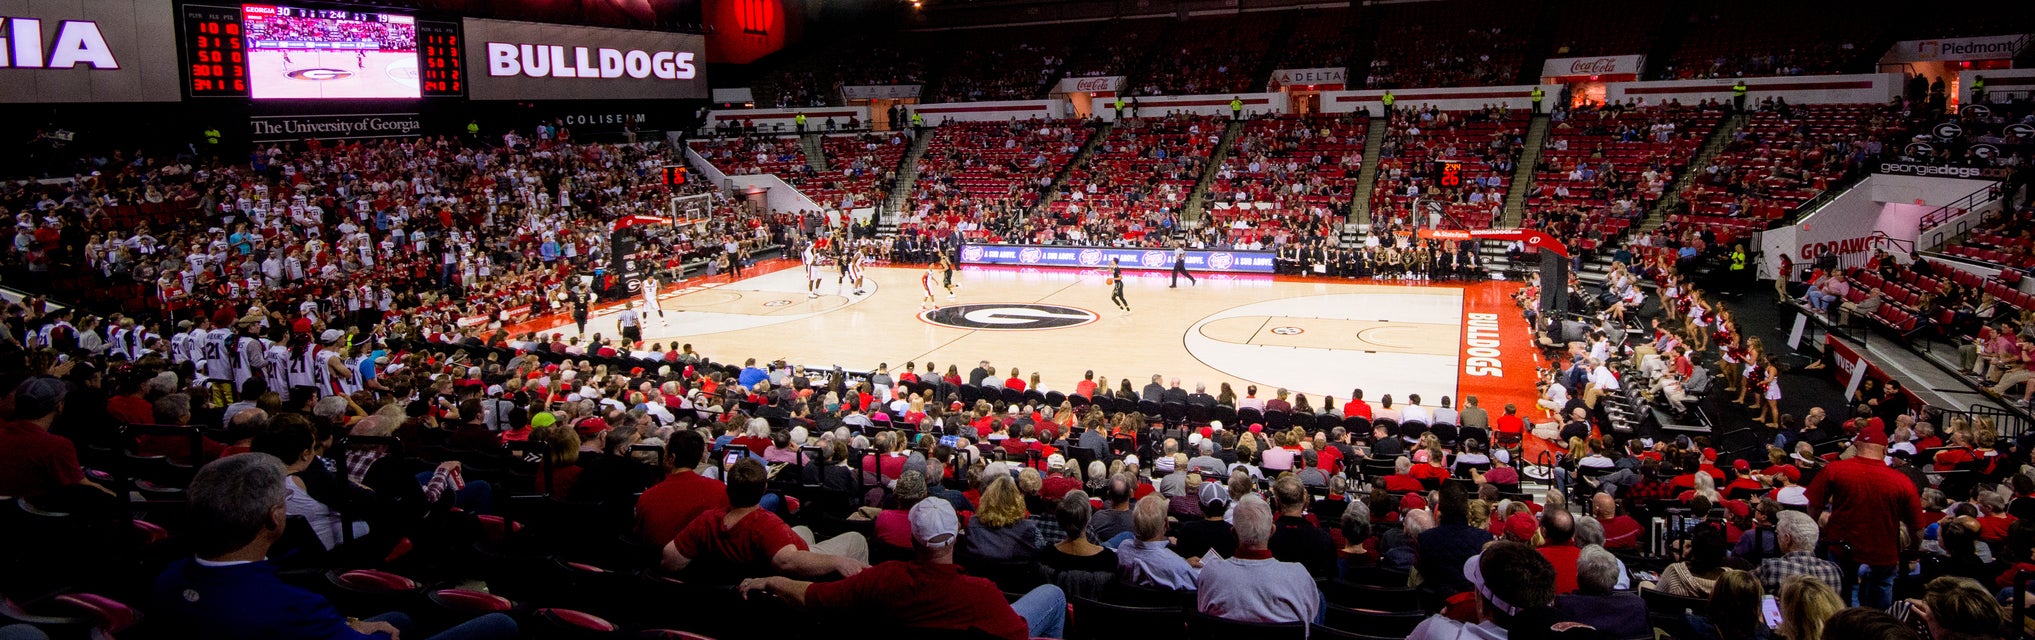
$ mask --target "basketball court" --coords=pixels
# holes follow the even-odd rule
[[[248,67],[254,99],[320,98],[416,98],[420,96],[419,72],[416,52],[370,51],[362,55],[350,51],[291,50],[287,52],[289,62],[284,62],[285,51],[266,49],[250,51]]]
[[[1324,394],[1344,402],[1357,387],[1372,401],[1390,393],[1400,402],[1415,392],[1431,407],[1443,396],[1475,395],[1495,414],[1507,401],[1532,407],[1537,351],[1511,296],[1519,283],[1417,284],[1264,276],[1203,275],[1199,284],[1171,288],[1164,272],[1126,273],[1125,295],[1134,312],[1125,314],[1112,305],[1104,271],[971,266],[955,272],[955,300],[935,285],[938,309],[921,311],[921,267],[869,267],[862,295],[836,284],[837,269],[825,267],[819,298],[808,298],[797,263],[780,261],[736,279],[720,276],[665,286],[658,300],[665,316],[649,314],[643,322],[643,340],[673,348],[684,343],[717,362],[781,359],[804,366],[871,370],[885,362],[897,373],[907,361],[957,367],[964,374],[985,359],[1005,378],[1015,366],[1027,380],[1037,370],[1047,390],[1070,391],[1089,368],[1114,387],[1127,377],[1139,389],[1155,374],[1180,378],[1185,389],[1204,382],[1212,395],[1227,381],[1240,396],[1254,383],[1266,399],[1281,387],[1308,395],[1317,408]],[[590,317],[587,333],[617,336],[620,303],[610,303]],[[555,316],[511,329],[578,335],[570,320]],[[627,303],[640,311],[645,307],[640,295]]]

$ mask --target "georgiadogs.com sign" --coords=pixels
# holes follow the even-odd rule
[[[258,142],[269,141],[299,141],[309,139],[354,139],[408,137],[421,135],[423,126],[416,113],[384,114],[255,116],[250,119],[250,140]]]
[[[485,72],[472,75],[469,97],[478,100],[594,99],[705,99],[709,93],[702,69],[704,39],[700,35],[467,18],[465,22],[467,58]]]

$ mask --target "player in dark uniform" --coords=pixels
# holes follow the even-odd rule
[[[940,265],[943,275],[942,283],[949,296],[949,301],[954,300],[957,287],[953,282],[954,268],[954,264],[949,255],[942,250],[940,253]]]
[[[1116,258],[1111,258],[1111,274],[1107,282],[1113,286],[1111,301],[1123,311],[1128,314],[1131,310],[1124,295],[1124,285],[1120,261]]]

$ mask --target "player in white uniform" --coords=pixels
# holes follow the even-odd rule
[[[938,308],[936,304],[933,292],[933,288],[936,277],[937,269],[936,265],[929,265],[922,276],[922,286],[924,293],[921,304],[921,311],[928,309],[929,305],[934,309]]]
[[[642,293],[645,305],[643,316],[647,319],[651,312],[655,311],[661,320],[664,316],[663,310],[658,301],[659,283],[655,275],[645,276],[642,282]]]
[[[203,349],[204,369],[210,385],[214,402],[223,406],[235,401],[233,381],[236,362],[239,352],[234,341],[237,335],[232,328],[214,328],[208,332]]]
[[[808,285],[808,298],[818,298],[817,290],[821,280],[818,261],[819,257],[816,247],[816,243],[808,243],[802,254],[802,261]]]
[[[853,251],[846,254],[843,259],[847,261],[846,267],[848,280],[854,286],[853,295],[862,295],[864,291],[864,276],[861,256],[859,251]]]

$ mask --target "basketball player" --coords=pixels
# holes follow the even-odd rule
[[[930,308],[937,309],[932,288],[938,266],[929,264],[922,276],[922,286],[924,293],[921,303],[921,312]]]
[[[357,60],[357,68],[361,69],[365,69],[365,50],[356,50]]]
[[[954,265],[950,256],[942,251],[939,266],[943,273],[943,286],[948,294],[948,299],[952,302],[955,298],[955,290],[959,287],[953,283]]]
[[[814,243],[809,243],[804,249],[801,257],[808,286],[808,299],[818,298],[817,289],[821,281],[818,262],[819,254]]]
[[[656,312],[660,322],[664,317],[664,313],[658,301],[659,283],[654,274],[648,274],[641,283],[643,297],[645,305],[643,316],[647,319],[652,311]]]
[[[864,274],[860,249],[849,253],[845,259],[848,279],[854,288],[853,295],[862,295],[864,291]]]
[[[1124,285],[1119,258],[1111,257],[1111,273],[1106,282],[1113,286],[1111,301],[1127,315],[1131,310],[1124,295]]]

